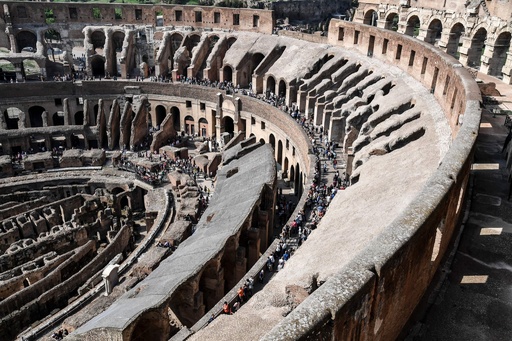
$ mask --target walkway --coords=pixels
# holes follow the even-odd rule
[[[433,304],[427,308],[426,317],[415,326],[414,331],[409,335],[408,340],[448,340],[452,341],[483,340],[512,340],[512,202],[507,199],[509,187],[505,153],[500,153],[508,130],[504,125],[505,116],[494,115],[486,108],[483,113],[472,170],[473,181],[469,216],[461,236],[460,243],[454,253],[453,261],[442,271],[447,272],[443,282],[439,283],[438,296],[432,295],[430,300]],[[500,108],[507,110],[512,109],[512,87],[486,75],[477,75],[485,82],[496,82],[502,97],[496,97],[501,103]]]

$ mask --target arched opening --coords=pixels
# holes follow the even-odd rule
[[[61,36],[59,32],[55,29],[53,28],[49,28],[51,29],[46,30],[44,34],[44,39],[47,44],[61,43]]]
[[[0,81],[7,82],[14,82],[16,79],[16,72],[15,67],[10,61],[6,60],[0,59]]]
[[[200,118],[199,121],[199,128],[200,136],[205,137],[207,137],[208,125],[208,121],[204,118]]]
[[[60,111],[59,112],[55,112],[52,117],[53,125],[56,126],[62,126],[65,124],[64,117],[64,112]]]
[[[19,121],[22,116],[23,112],[20,109],[13,107],[9,108],[7,108],[4,113],[4,117],[7,127],[7,129],[18,129],[19,127]]]
[[[406,28],[405,33],[407,35],[415,37],[419,35],[420,21],[419,17],[415,15],[413,15],[408,19]]]
[[[49,59],[51,55],[51,60],[56,63],[56,56],[62,62],[62,52],[63,52],[60,48],[62,43],[60,34],[55,28],[50,28],[44,32],[44,40],[47,50],[46,52]]]
[[[386,18],[385,29],[396,31],[398,30],[398,27],[399,17],[397,13],[390,13]]]
[[[283,144],[281,140],[279,140],[278,143],[277,154],[277,158],[276,160],[278,164],[282,165],[282,160],[283,148]]]
[[[234,133],[234,122],[232,118],[228,116],[224,116],[222,120],[223,120],[224,132],[228,132],[232,137]]]
[[[112,36],[112,56],[114,61],[112,64],[112,75],[115,76],[121,76],[121,64],[120,62],[122,49],[125,36],[124,32],[116,31]]]
[[[224,81],[231,82],[232,82],[233,71],[231,67],[227,65],[225,65],[223,69],[223,75]]]
[[[293,187],[295,183],[295,167],[292,165],[290,168],[289,177],[290,183],[291,183]]]
[[[105,75],[105,60],[103,57],[99,56],[93,56],[91,62],[92,73],[94,77],[104,77]]]
[[[459,57],[459,53],[458,51],[461,44],[460,39],[465,30],[464,26],[460,23],[456,23],[451,29],[446,49],[446,53],[456,58],[457,60]]]
[[[74,114],[74,119],[75,125],[83,125],[84,121],[84,113],[83,111],[79,111]]]
[[[276,85],[276,81],[275,81],[274,77],[270,76],[267,79],[267,85],[266,87],[267,95],[274,94],[275,92]]]
[[[94,122],[91,123],[91,125],[97,125],[98,121],[98,118],[99,106],[97,103],[95,106],[94,104],[93,110],[94,118]]]
[[[282,168],[283,172],[283,178],[288,178],[289,176],[288,170],[289,164],[288,158],[286,156],[284,159],[284,164]]]
[[[23,52],[36,52],[36,49],[37,37],[33,32],[27,31],[20,31],[16,36],[16,40],[18,51],[17,50],[18,53]]]
[[[272,134],[270,134],[269,137],[269,143],[272,147],[272,148],[274,151],[275,153],[275,143],[276,145],[275,136]]]
[[[500,77],[502,76],[502,69],[505,64],[507,58],[507,54],[510,48],[511,34],[510,32],[502,32],[495,41],[493,55],[489,62],[489,70],[488,74]]]
[[[262,138],[260,138],[259,143],[261,144],[265,144],[266,143],[264,139]]]
[[[188,115],[189,116],[186,116],[184,120],[185,128],[185,133],[192,136],[195,134],[195,128],[194,119],[193,117]]]
[[[179,329],[175,327],[171,327],[168,318],[163,316],[159,313],[155,311],[147,312],[140,317],[137,321],[130,336],[130,341],[160,340],[166,340],[173,335],[179,331]]]
[[[156,119],[156,125],[157,129],[160,129],[161,124],[165,118],[166,116],[166,109],[164,106],[160,105],[159,105],[155,107]]]
[[[264,58],[264,55],[261,53],[256,53],[252,55],[252,58],[251,62],[252,66],[250,70],[250,74],[252,78],[252,76],[254,72],[257,68],[261,62]]]
[[[437,43],[440,39],[442,34],[442,29],[443,29],[441,21],[437,19],[435,19],[429,24],[425,41],[433,45],[437,45]]]
[[[34,106],[29,108],[28,112],[29,116],[30,124],[31,127],[43,127],[43,120],[42,115],[45,110],[43,107],[39,106]]]
[[[283,80],[282,79],[279,83],[279,91],[278,93],[280,97],[284,98],[286,95],[286,87],[287,89],[286,82]]]
[[[479,28],[472,38],[470,49],[468,51],[468,66],[475,67],[479,68],[481,64],[481,59],[485,51],[485,42],[487,38],[487,30],[484,28]]]
[[[171,115],[172,123],[173,121],[173,126],[176,132],[177,132],[181,131],[180,122],[180,112],[179,108],[175,107],[172,107],[170,111]]]
[[[94,31],[91,35],[91,43],[93,44],[93,48],[96,54],[103,54],[104,44],[105,46],[105,39],[106,41],[105,35],[103,31]]]
[[[124,209],[126,207],[130,207],[130,203],[128,198],[126,195],[124,196],[120,199],[120,205],[121,209]]]
[[[378,16],[376,11],[372,9],[371,9],[367,11],[364,16],[363,24],[374,26],[378,26],[377,25]]]
[[[35,60],[30,59],[26,59],[24,60],[23,61],[23,72],[25,76],[25,79],[30,80],[40,80],[40,79],[42,75],[42,71],[41,69]]]
[[[117,196],[119,194],[125,191],[124,189],[119,187],[116,187],[112,189],[111,192],[112,194]]]

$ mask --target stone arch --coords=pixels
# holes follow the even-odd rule
[[[272,134],[270,134],[269,137],[269,143],[272,147],[272,148],[275,153],[276,147],[276,140],[274,135]]]
[[[98,77],[104,77],[105,73],[105,58],[101,56],[97,55],[96,55],[92,57],[91,62],[91,67],[93,76]]]
[[[48,44],[56,43],[60,43],[62,40],[61,35],[59,31],[52,27],[46,30],[43,35],[45,43]]]
[[[257,52],[259,53],[254,53],[251,58],[252,65],[251,67],[250,74],[251,76],[260,64],[262,60],[263,60],[265,56],[261,53]]]
[[[175,131],[181,131],[180,122],[180,111],[178,107],[172,106],[170,110],[171,117]]]
[[[116,195],[116,196],[121,193],[125,191],[123,188],[119,187],[114,187],[110,192],[112,193],[110,194]]]
[[[62,112],[55,112],[52,116],[53,125],[56,126],[62,126],[65,124],[64,117],[64,113]]]
[[[43,127],[43,120],[42,115],[44,111],[45,113],[45,108],[44,108],[40,106],[31,106],[28,111],[30,123],[30,127]]]
[[[17,129],[19,128],[19,124],[20,118],[21,120],[23,116],[23,112],[18,108],[14,107],[10,107],[5,110],[4,114],[4,118],[6,123],[7,129]]]
[[[294,184],[295,180],[295,167],[292,165],[291,164],[289,175],[289,179],[291,184]]]
[[[287,178],[289,174],[288,170],[289,164],[288,158],[286,157],[285,156],[282,168],[283,172],[283,178]]]
[[[283,144],[281,140],[279,140],[278,143],[277,153],[277,157],[276,160],[278,164],[282,165],[283,146]]]
[[[418,36],[419,32],[420,25],[420,21],[419,17],[415,14],[413,15],[412,15],[408,18],[405,31],[405,35],[413,36],[414,37]]]
[[[373,26],[377,26],[378,15],[376,10],[372,8],[368,10],[364,13],[363,25],[364,24]]]
[[[507,54],[510,48],[511,38],[511,32],[506,31],[499,33],[494,43],[492,56],[489,62],[489,68],[488,75],[501,76],[502,74],[502,69],[505,64],[507,58]]]
[[[199,121],[199,135],[203,137],[206,137],[208,132],[208,122],[206,118],[200,118]]]
[[[74,124],[77,125],[83,125],[84,121],[84,112],[82,111],[77,111],[74,115]]]
[[[179,331],[179,329],[175,327],[171,327],[171,324],[169,322],[169,317],[164,315],[157,311],[151,311],[143,314],[136,322],[130,335],[130,341],[157,340],[162,340],[168,338]]]
[[[233,80],[233,70],[231,66],[227,65],[226,64],[223,68],[223,80],[228,82],[232,82]]]
[[[269,92],[275,93],[276,85],[276,81],[274,77],[272,76],[268,76],[266,82],[266,91]]]
[[[185,132],[186,134],[193,135],[196,133],[195,128],[195,124],[194,119],[192,116],[188,115],[184,118],[184,122]]]
[[[482,27],[477,29],[472,38],[470,47],[468,51],[468,56],[467,65],[471,67],[479,67],[481,64],[481,58],[485,51],[485,43],[487,39],[487,30]]]
[[[285,80],[280,80],[278,90],[278,96],[283,97],[287,96],[286,95],[287,84],[286,84]]]
[[[459,51],[458,53],[460,43],[460,39],[462,35],[463,35],[465,31],[465,27],[462,23],[458,22],[454,24],[450,30],[450,32],[446,48],[446,53],[456,58],[457,60],[459,57]]]
[[[429,24],[428,26],[427,33],[425,38],[425,42],[427,42],[433,45],[435,45],[437,41],[441,38],[443,27],[441,20],[437,18],[434,18]]]
[[[156,125],[159,129],[161,124],[162,123],[166,116],[167,112],[165,107],[161,105],[157,105],[155,109],[155,113]]]
[[[388,13],[387,13],[385,21],[385,27],[383,28],[390,30],[395,31],[399,30],[398,29],[399,16],[397,12],[390,12]]]
[[[19,32],[16,35],[16,40],[18,52],[19,54],[25,48],[31,48],[34,50],[31,52],[36,52],[37,36],[34,32],[26,30],[24,30]]]
[[[261,144],[265,144],[266,143],[264,139],[262,138],[260,138],[259,143]]]
[[[92,32],[90,36],[91,43],[93,44],[93,48],[96,53],[102,53],[102,51],[98,51],[97,49],[103,50],[105,46],[106,36],[105,38],[105,33],[101,30],[97,30],[93,32]]]
[[[222,125],[224,128],[224,132],[227,132],[231,134],[234,134],[234,119],[229,116],[224,116],[222,119]]]

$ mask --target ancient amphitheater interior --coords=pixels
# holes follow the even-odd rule
[[[59,329],[68,340],[349,340],[393,340],[399,335],[435,274],[462,220],[471,159],[480,121],[480,91],[467,67],[510,80],[510,29],[501,18],[512,9],[493,3],[450,1],[450,6],[424,0],[376,1],[360,1],[351,21],[330,18],[323,32],[307,33],[279,25],[274,10],[199,6],[0,1],[0,339],[48,339]],[[308,227],[307,239],[292,235],[288,243],[302,239],[279,272],[267,272],[267,259],[280,245],[279,233],[300,215],[312,215],[311,195],[338,170],[336,187],[316,228]],[[248,277],[257,281],[257,292],[232,315],[223,313],[225,302],[232,306]],[[330,142],[339,163],[329,170],[322,151]],[[294,203],[281,218],[281,201]],[[262,271],[266,274],[262,284],[257,280]]]

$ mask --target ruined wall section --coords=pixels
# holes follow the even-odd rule
[[[45,10],[51,9],[56,23],[63,24],[70,28],[77,23],[93,25],[116,25],[121,24],[157,26],[157,17],[162,13],[164,26],[191,26],[199,29],[214,28],[229,30],[235,30],[250,31],[271,34],[273,27],[273,12],[266,10],[243,9],[219,7],[176,5],[113,4],[91,3],[61,3],[57,4],[34,2],[0,2],[1,5],[7,5],[11,14],[14,27],[45,21]],[[216,12],[219,16],[218,21],[214,17]],[[256,22],[254,16],[259,17]]]

